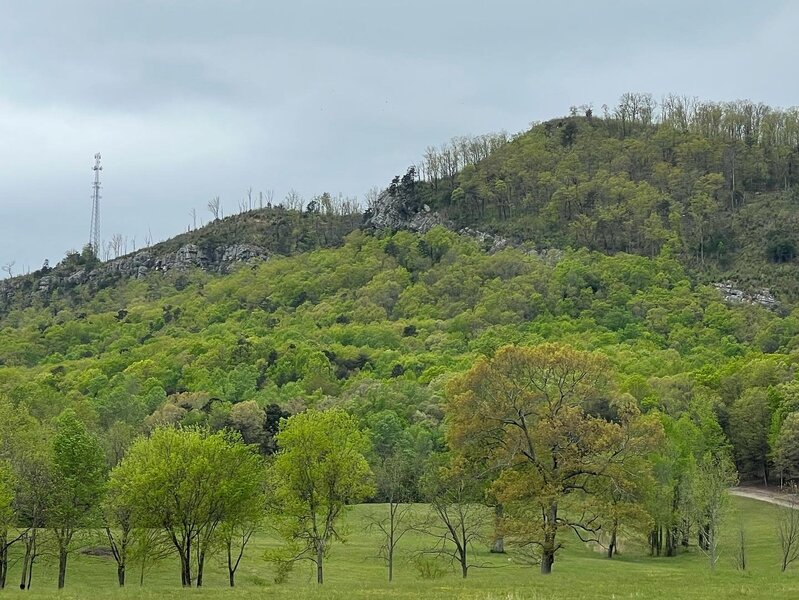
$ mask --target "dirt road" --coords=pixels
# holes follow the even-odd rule
[[[799,504],[793,503],[789,500],[787,495],[776,490],[771,490],[759,488],[747,487],[734,487],[729,490],[731,494],[738,496],[754,499],[777,505],[790,507],[799,508]]]

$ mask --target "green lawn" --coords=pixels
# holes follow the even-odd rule
[[[542,578],[536,568],[515,563],[509,557],[481,551],[475,559],[488,566],[472,569],[466,581],[453,570],[437,580],[422,580],[407,559],[407,550],[424,542],[421,537],[403,538],[405,553],[400,549],[394,584],[387,584],[385,568],[376,555],[379,544],[377,536],[365,530],[366,512],[380,509],[376,506],[358,506],[348,516],[348,543],[335,546],[326,567],[326,584],[316,586],[312,565],[299,565],[286,584],[273,583],[274,567],[262,560],[263,550],[274,542],[264,537],[257,539],[240,567],[235,590],[228,589],[226,570],[218,559],[213,561],[203,590],[181,590],[177,560],[166,561],[147,575],[143,587],[139,587],[137,573],[131,571],[129,586],[121,591],[116,586],[115,562],[109,558],[78,556],[70,563],[65,591],[57,594],[55,565],[42,563],[36,567],[32,590],[23,593],[17,589],[19,565],[12,567],[9,577],[9,588],[0,595],[36,598],[172,598],[193,597],[216,598],[289,598],[293,600],[308,598],[492,598],[505,600],[563,598],[751,598],[795,598],[799,592],[799,562],[785,574],[779,571],[780,553],[776,536],[777,507],[755,500],[732,498],[733,513],[728,517],[717,573],[710,575],[706,558],[694,549],[675,558],[649,558],[643,548],[628,545],[621,556],[609,561],[600,553],[575,540],[558,556],[552,576]],[[734,540],[742,520],[746,531],[749,567],[745,573],[736,571],[733,562]]]

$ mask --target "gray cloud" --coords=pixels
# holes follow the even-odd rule
[[[231,211],[246,188],[273,189],[279,199],[292,187],[307,197],[326,191],[358,196],[418,159],[425,147],[461,134],[525,129],[529,122],[565,113],[571,104],[612,104],[624,91],[677,92],[713,99],[749,98],[783,106],[797,104],[797,86],[789,70],[799,47],[793,32],[799,9],[789,1],[756,3],[696,2],[646,3],[624,0],[612,3],[495,1],[491,3],[410,0],[400,3],[353,0],[284,3],[237,0],[151,0],[127,1],[0,0],[0,260],[37,268],[44,258],[59,261],[65,250],[82,246],[87,238],[92,155],[100,150],[105,158],[102,234],[107,238],[118,232],[142,243],[149,230],[157,240],[186,229],[192,207],[204,216],[207,199],[218,194]]]

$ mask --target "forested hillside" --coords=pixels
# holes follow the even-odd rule
[[[406,527],[433,540],[418,568],[429,575],[428,554],[451,559],[466,579],[473,544],[505,553],[549,573],[567,534],[602,546],[611,559],[622,544],[640,544],[652,555],[674,556],[697,547],[715,562],[726,488],[738,480],[782,483],[799,478],[799,313],[796,308],[796,184],[799,177],[799,113],[744,103],[714,105],[669,98],[657,119],[648,96],[626,95],[619,107],[598,118],[588,109],[513,137],[485,136],[427,152],[424,164],[392,182],[379,201],[393,204],[397,227],[376,227],[374,201],[363,219],[353,205],[338,205],[325,193],[303,206],[250,209],[150,248],[102,263],[89,248],[37,273],[3,283],[0,324],[0,587],[15,556],[29,587],[37,556],[57,556],[62,587],[68,562],[90,530],[102,527],[124,583],[128,541],[144,574],[148,561],[176,557],[183,586],[201,585],[206,554],[226,554],[230,580],[251,536],[268,525],[287,545],[265,553],[283,582],[298,559],[315,562],[318,582],[340,517],[348,503],[388,502],[390,515],[378,527],[392,537],[404,504],[426,502],[433,515]],[[712,283],[729,277],[745,287],[772,286],[783,300],[777,311],[749,303],[728,304]],[[402,228],[420,214],[426,224],[419,233]],[[386,537],[382,553],[391,557],[399,538]]]
[[[458,225],[490,231],[541,247],[584,247],[608,253],[631,252],[653,257],[666,247],[705,281],[729,277],[746,286],[768,286],[794,299],[799,292],[795,260],[797,248],[796,184],[799,180],[799,113],[796,109],[782,110],[751,102],[705,103],[690,98],[668,97],[658,104],[647,94],[625,94],[618,105],[595,115],[590,108],[573,109],[570,116],[548,121],[508,140],[506,135],[459,138],[439,149],[429,148],[417,170],[427,183],[418,190],[420,201],[442,211]]]
[[[250,416],[247,411],[275,403],[294,413],[309,406],[344,405],[370,423],[387,419],[398,429],[440,444],[441,389],[448,376],[506,344],[530,345],[555,340],[609,355],[619,375],[619,385],[647,409],[657,408],[676,418],[705,409],[715,414],[735,444],[744,477],[761,477],[783,413],[793,400],[793,352],[799,343],[799,321],[792,315],[781,317],[755,306],[727,307],[712,287],[695,286],[677,260],[663,257],[652,259],[625,254],[608,256],[584,250],[568,252],[554,264],[514,248],[487,255],[474,242],[438,227],[422,237],[402,232],[381,238],[353,232],[341,249],[317,251],[242,268],[223,278],[199,270],[124,281],[95,295],[77,310],[54,304],[11,312],[2,322],[0,392],[41,419],[51,419],[68,406],[78,406],[97,428],[138,430],[159,418],[221,427]],[[758,436],[748,435],[755,423],[745,412],[758,415]],[[246,434],[260,440],[264,433],[257,428]]]

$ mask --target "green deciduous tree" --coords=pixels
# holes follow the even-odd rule
[[[14,504],[17,479],[9,462],[4,460],[0,460],[0,590],[5,587],[8,568],[8,552],[10,547],[18,538],[11,533],[12,529],[16,523],[16,513]]]
[[[217,529],[223,522],[234,523],[243,518],[241,511],[263,492],[261,459],[252,447],[246,446],[238,435],[224,431],[212,434],[197,428],[180,429],[162,427],[156,429],[149,438],[141,438],[132,445],[127,455],[111,473],[110,489],[121,504],[130,505],[140,526],[163,528],[180,558],[182,585],[188,587],[194,584],[202,587],[205,561],[211,550]]]
[[[306,559],[316,563],[317,583],[323,583],[323,563],[333,540],[342,540],[338,527],[339,518],[347,505],[360,502],[373,493],[372,473],[365,456],[370,446],[368,436],[358,428],[356,419],[338,408],[323,411],[309,410],[284,420],[275,441],[281,449],[277,454],[271,469],[271,479],[280,533],[291,543],[295,559]]]
[[[493,493],[505,508],[504,527],[508,539],[526,547],[537,547],[540,552],[541,573],[550,574],[556,553],[562,546],[557,533],[567,527],[582,536],[594,537],[601,523],[599,501],[608,480],[620,479],[627,461],[645,454],[656,437],[657,425],[639,425],[637,411],[631,402],[610,403],[616,419],[611,421],[593,412],[613,392],[607,383],[608,364],[601,356],[554,344],[546,344],[534,348],[508,347],[500,349],[492,359],[481,359],[466,373],[453,382],[447,406],[449,441],[455,449],[470,455],[478,445],[492,454],[490,463],[498,466],[499,474],[492,486]]]
[[[68,409],[57,419],[55,435],[53,439],[53,469],[52,488],[46,511],[47,522],[56,539],[58,552],[58,588],[64,588],[68,558],[75,535],[83,528],[93,523],[93,517],[97,515],[105,481],[105,456],[99,441],[78,419],[74,411]]]

